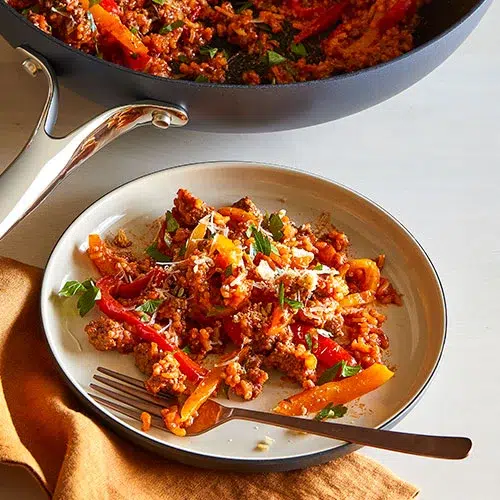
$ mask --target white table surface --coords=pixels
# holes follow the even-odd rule
[[[447,462],[367,449],[363,451],[421,488],[421,499],[499,499],[500,475],[500,406],[497,350],[499,338],[497,312],[500,283],[500,56],[500,1],[495,3],[477,29],[450,59],[421,82],[398,96],[371,109],[339,121],[302,130],[261,135],[223,135],[176,130],[165,132],[148,128],[135,131],[104,149],[67,179],[43,205],[0,243],[0,253],[43,267],[54,243],[74,217],[101,195],[131,179],[173,165],[208,160],[250,160],[294,166],[327,176],[362,192],[386,208],[409,228],[428,252],[442,279],[449,307],[448,341],[439,371],[418,406],[396,428],[401,431],[470,435],[475,445],[469,458],[459,462]],[[19,69],[15,52],[0,39],[0,165],[6,166],[27,139],[46,90],[41,79],[32,79]],[[0,498],[44,499],[44,495],[23,470],[0,466]],[[98,106],[68,92],[63,93],[59,131],[65,131],[101,110]]]

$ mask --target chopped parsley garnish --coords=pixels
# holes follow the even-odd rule
[[[137,35],[139,32],[138,28],[136,27],[131,27],[130,30],[132,34]]]
[[[224,276],[227,277],[231,276],[233,272],[233,268],[232,264],[229,264],[226,268],[224,272]]]
[[[320,263],[316,265],[313,269],[314,270],[319,271],[323,270],[323,265]]]
[[[242,5],[238,6],[235,12],[239,14],[239,13],[252,7],[252,2],[248,1],[246,3],[245,1]]]
[[[305,339],[307,347],[309,351],[312,351],[313,347],[313,343],[311,334],[309,333],[308,333],[305,335]]]
[[[191,348],[188,346],[190,345],[186,345],[183,349],[182,347],[182,351],[187,354],[191,354]]]
[[[198,83],[205,83],[209,82],[209,79],[204,75],[198,75],[194,81]]]
[[[78,310],[81,317],[85,316],[94,306],[97,300],[101,299],[101,291],[95,284],[93,280],[89,279],[83,282],[80,282],[72,280],[67,282],[60,291],[58,295],[65,297],[80,295],[77,305]]]
[[[307,55],[307,50],[304,44],[300,43],[298,44],[292,43],[290,48],[291,48],[292,53],[293,53],[298,56],[302,57],[306,57]]]
[[[280,282],[278,290],[278,297],[279,303],[282,309],[284,307],[284,303],[285,299],[284,294],[284,286],[283,282]]]
[[[203,46],[200,50],[200,54],[204,55],[208,55],[212,60],[214,58],[218,51],[218,48],[204,47]]]
[[[285,57],[278,53],[274,51],[269,50],[267,53],[267,62],[269,66],[274,66],[282,63],[286,61],[287,60]]]
[[[336,363],[336,364],[324,371],[318,380],[318,385],[323,385],[323,384],[331,381],[339,376],[343,378],[347,378],[352,376],[358,373],[361,369],[361,367],[357,365],[355,366],[351,366],[347,365],[346,361],[343,360]]]
[[[143,323],[149,323],[150,319],[151,319],[149,315],[145,313],[141,313],[140,317],[140,321]]]
[[[186,290],[182,287],[180,287],[177,292],[177,294],[176,294],[178,298],[180,298],[184,297],[185,291]]]
[[[270,232],[272,233],[274,240],[278,241],[282,239],[283,237],[283,233],[282,228],[283,230],[284,225],[280,217],[277,213],[272,213],[269,219],[269,224],[268,224]]]
[[[176,232],[179,227],[180,227],[176,219],[175,219],[173,215],[170,211],[166,211],[166,230],[168,233],[172,233]]]
[[[176,29],[181,27],[185,24],[183,20],[178,20],[170,24],[166,25],[165,25],[160,29],[159,33],[161,34],[165,34],[171,32]],[[167,0],[153,0],[153,2],[163,5],[166,1]]]
[[[319,421],[331,418],[331,419],[340,418],[344,416],[348,410],[346,406],[342,405],[334,405],[330,403],[324,407],[321,411],[317,413],[314,419]]]
[[[266,236],[254,226],[252,224],[251,228],[252,234],[254,238],[254,242],[255,250],[262,253],[267,256],[271,255],[272,247],[271,242],[267,236]]]
[[[187,63],[189,62],[189,58],[185,55],[184,54],[180,54],[178,57],[178,60],[183,63]]]
[[[302,308],[303,306],[302,302],[300,301],[290,299],[285,297],[284,300],[292,309],[298,310]]]
[[[159,5],[163,5],[168,1],[166,0],[151,0],[155,3]]]
[[[168,256],[160,252],[157,247],[157,243],[155,242],[147,248],[146,248],[145,252],[152,258],[156,261],[159,262],[170,262],[171,258]]]
[[[208,311],[207,316],[208,317],[216,316],[227,311],[229,309],[224,306],[218,305],[217,305],[213,307]]]
[[[149,314],[151,314],[155,313],[160,305],[163,301],[164,300],[147,300],[142,304],[134,309],[137,311]]]

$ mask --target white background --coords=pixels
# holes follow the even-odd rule
[[[461,462],[448,462],[365,449],[366,453],[392,469],[397,474],[420,487],[423,499],[499,499],[500,464],[499,339],[497,314],[500,285],[500,62],[500,2],[496,2],[474,33],[453,56],[429,76],[400,95],[376,107],[340,121],[301,130],[261,135],[239,135],[196,133],[185,130],[158,131],[148,127],[131,133],[105,148],[67,179],[48,200],[0,243],[0,253],[42,267],[59,235],[84,208],[103,194],[129,180],[164,167],[205,160],[249,160],[290,165],[324,175],[362,192],[396,216],[419,240],[432,258],[443,282],[448,303],[449,320],[448,341],[438,374],[418,405],[397,428],[404,431],[468,435],[475,443],[470,457]],[[18,60],[12,48],[0,40],[0,170],[10,162],[29,135],[45,94],[43,79],[32,79],[18,68]],[[7,466],[0,467],[0,498],[45,498],[26,472]],[[63,133],[101,110],[97,105],[64,91],[58,130]]]

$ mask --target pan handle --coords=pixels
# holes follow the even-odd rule
[[[23,67],[33,76],[43,73],[48,81],[48,95],[39,119],[29,140],[21,152],[0,176],[0,240],[4,237],[13,227],[37,207],[54,188],[61,181],[75,168],[104,146],[121,135],[139,126],[151,124],[159,128],[180,127],[186,125],[188,121],[187,113],[183,108],[171,104],[155,102],[142,102],[118,107],[105,111],[64,137],[53,137],[51,133],[57,116],[58,88],[56,75],[45,59],[32,50],[20,47],[16,49],[24,56]]]

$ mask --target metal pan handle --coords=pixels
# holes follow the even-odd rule
[[[48,85],[47,99],[33,133],[22,151],[0,176],[0,240],[4,237],[15,225],[36,208],[65,176],[104,146],[121,135],[139,126],[151,124],[159,128],[180,127],[188,123],[187,111],[178,106],[164,103],[150,102],[142,102],[118,107],[105,111],[66,136],[58,138],[50,135],[57,117],[58,91],[57,79],[54,72],[46,60],[30,49],[17,48],[25,56],[23,67],[33,76],[43,73],[47,79]]]

